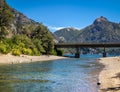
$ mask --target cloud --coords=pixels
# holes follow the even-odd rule
[[[51,26],[47,26],[50,31],[53,32],[54,32],[61,29],[66,28],[72,28],[80,30],[80,28],[76,27],[61,27]]]
[[[83,28],[74,27],[74,29],[81,30]]]
[[[61,29],[65,28],[67,27],[58,27],[52,26],[48,26],[49,30],[52,32],[54,32]]]

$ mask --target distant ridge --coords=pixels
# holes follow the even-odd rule
[[[73,28],[65,28],[58,30],[55,32],[54,31],[54,35],[55,35],[59,38],[59,42],[74,42],[74,38],[79,34],[80,34],[80,30]]]
[[[63,37],[66,43],[67,42],[74,42],[89,43],[87,42],[92,43],[112,43],[110,42],[115,43],[120,43],[120,25],[119,23],[115,23],[110,21],[106,18],[102,16],[100,17],[94,20],[96,21],[92,22],[94,23],[90,25],[81,30],[77,30],[71,29],[71,31],[67,31],[67,34],[65,29],[68,29],[66,28],[64,29],[58,30],[53,34],[55,34],[59,37]],[[73,35],[70,35],[71,34]]]

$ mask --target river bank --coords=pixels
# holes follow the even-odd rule
[[[105,66],[101,72],[100,71],[99,78],[100,85],[99,88],[99,92],[120,92],[120,57],[106,57],[108,58],[103,58],[99,59],[99,62]]]
[[[67,57],[56,56],[52,55],[46,56],[48,55],[34,56],[23,55],[19,56],[14,56],[10,54],[6,54],[8,55],[0,55],[0,64],[11,64],[24,63],[34,62],[39,61],[46,61],[53,60],[64,59]]]

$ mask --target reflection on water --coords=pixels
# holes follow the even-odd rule
[[[8,65],[0,66],[0,92],[97,92],[97,84],[96,86],[98,74],[101,68],[100,64],[99,64],[93,59],[87,59],[83,58],[81,59],[73,59],[59,60],[44,62],[38,62],[26,64],[20,64]]]

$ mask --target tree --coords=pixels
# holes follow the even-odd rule
[[[18,46],[22,44],[21,48],[22,46],[26,48],[31,48],[31,49],[35,48],[35,46],[30,38],[25,35],[16,35],[12,37],[12,40],[14,44]]]
[[[44,53],[45,51],[41,44],[42,44],[41,40],[37,39],[34,39],[32,40],[34,44],[39,52],[40,53]]]
[[[33,31],[32,36],[33,39],[37,39],[41,40],[42,43],[41,44],[45,51],[45,54],[49,54],[52,50],[54,45],[53,38],[51,34],[47,28],[48,27],[46,27],[41,24],[42,25],[40,25]]]

